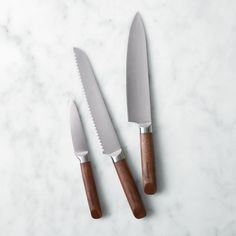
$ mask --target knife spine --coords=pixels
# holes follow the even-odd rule
[[[94,128],[96,137],[97,137],[99,144],[101,147],[103,152],[104,150],[104,149],[100,138],[98,133],[97,129],[92,113],[88,102],[86,93],[84,87],[81,77],[80,70],[79,62],[76,55],[75,51],[75,47],[74,50],[74,55],[76,62],[77,66],[77,70],[79,74],[80,87],[81,85],[83,95],[85,98],[89,112],[89,116],[92,121],[92,124]]]

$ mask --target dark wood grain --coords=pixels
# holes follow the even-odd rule
[[[139,219],[145,217],[146,215],[145,207],[144,206],[142,200],[138,191],[136,185],[132,176],[129,168],[125,159],[124,159],[114,163],[117,172],[124,191],[126,195],[128,201],[132,211],[135,217]]]
[[[154,151],[153,144],[152,133],[146,133],[142,134],[141,132],[140,137],[141,152],[142,168],[142,176],[144,191],[147,194],[154,194],[156,191],[156,181],[155,168]]]
[[[90,210],[91,216],[95,219],[101,218],[102,217],[102,213],[98,196],[94,179],[92,170],[91,163],[90,162],[80,163],[81,167],[81,170],[83,178],[83,180],[86,192],[88,202]]]

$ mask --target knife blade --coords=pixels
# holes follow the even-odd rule
[[[126,76],[127,80],[127,99],[128,121],[137,123],[139,125],[140,133],[140,146],[141,152],[142,174],[143,186],[145,194],[154,194],[156,191],[156,180],[155,173],[154,152],[151,125],[152,127],[151,114],[150,98],[149,83],[149,74],[148,63],[147,46],[145,30],[141,16],[138,12],[134,18],[130,30],[128,43],[127,58]]]
[[[102,213],[98,196],[95,182],[92,169],[91,163],[88,158],[88,148],[87,143],[79,113],[78,109],[75,102],[73,101],[71,105],[70,114],[71,133],[72,137],[72,141],[74,149],[75,155],[80,161],[81,172],[82,174],[84,184],[91,215],[94,219],[97,219],[102,217]]]
[[[115,167],[122,186],[128,201],[131,209],[135,217],[139,219],[146,216],[146,212],[144,206],[129,168],[126,161],[120,145],[118,139],[117,135],[114,128],[98,85],[96,81],[92,66],[86,54],[81,50],[77,48],[74,48],[74,51],[78,68],[79,69],[80,77],[88,104],[96,129],[97,133],[103,149],[103,153],[111,157],[113,161]]]

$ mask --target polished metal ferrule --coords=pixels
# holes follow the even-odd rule
[[[80,163],[84,163],[89,161],[88,154],[88,152],[83,152],[85,153],[75,153],[76,157],[79,159]]]
[[[115,163],[123,159],[125,159],[125,155],[123,153],[121,149],[115,152],[110,155],[114,163]]]
[[[152,126],[149,122],[149,124],[143,124],[139,126],[140,132],[142,134],[148,133],[152,133]]]

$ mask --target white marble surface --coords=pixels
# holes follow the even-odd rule
[[[99,235],[104,236],[116,235],[203,236],[236,236],[236,68],[236,1],[206,0],[170,0],[122,1],[38,0],[6,1],[0,0],[0,7],[0,202],[0,235],[5,236]],[[137,184],[141,190],[140,175],[139,139],[137,126],[127,122],[125,83],[125,65],[128,33],[133,16],[139,10],[143,17],[148,35],[151,61],[151,75],[153,118],[157,158],[157,167],[160,189],[158,194],[144,198],[149,214],[144,220],[136,220],[131,213],[121,188],[111,161],[102,155],[89,115],[78,79],[78,75],[72,50],[73,46],[81,47],[87,52],[93,64],[98,80],[132,168]],[[73,154],[68,117],[68,104],[74,96],[79,104],[88,137],[105,218],[98,220],[92,220],[89,214],[78,161]]]

